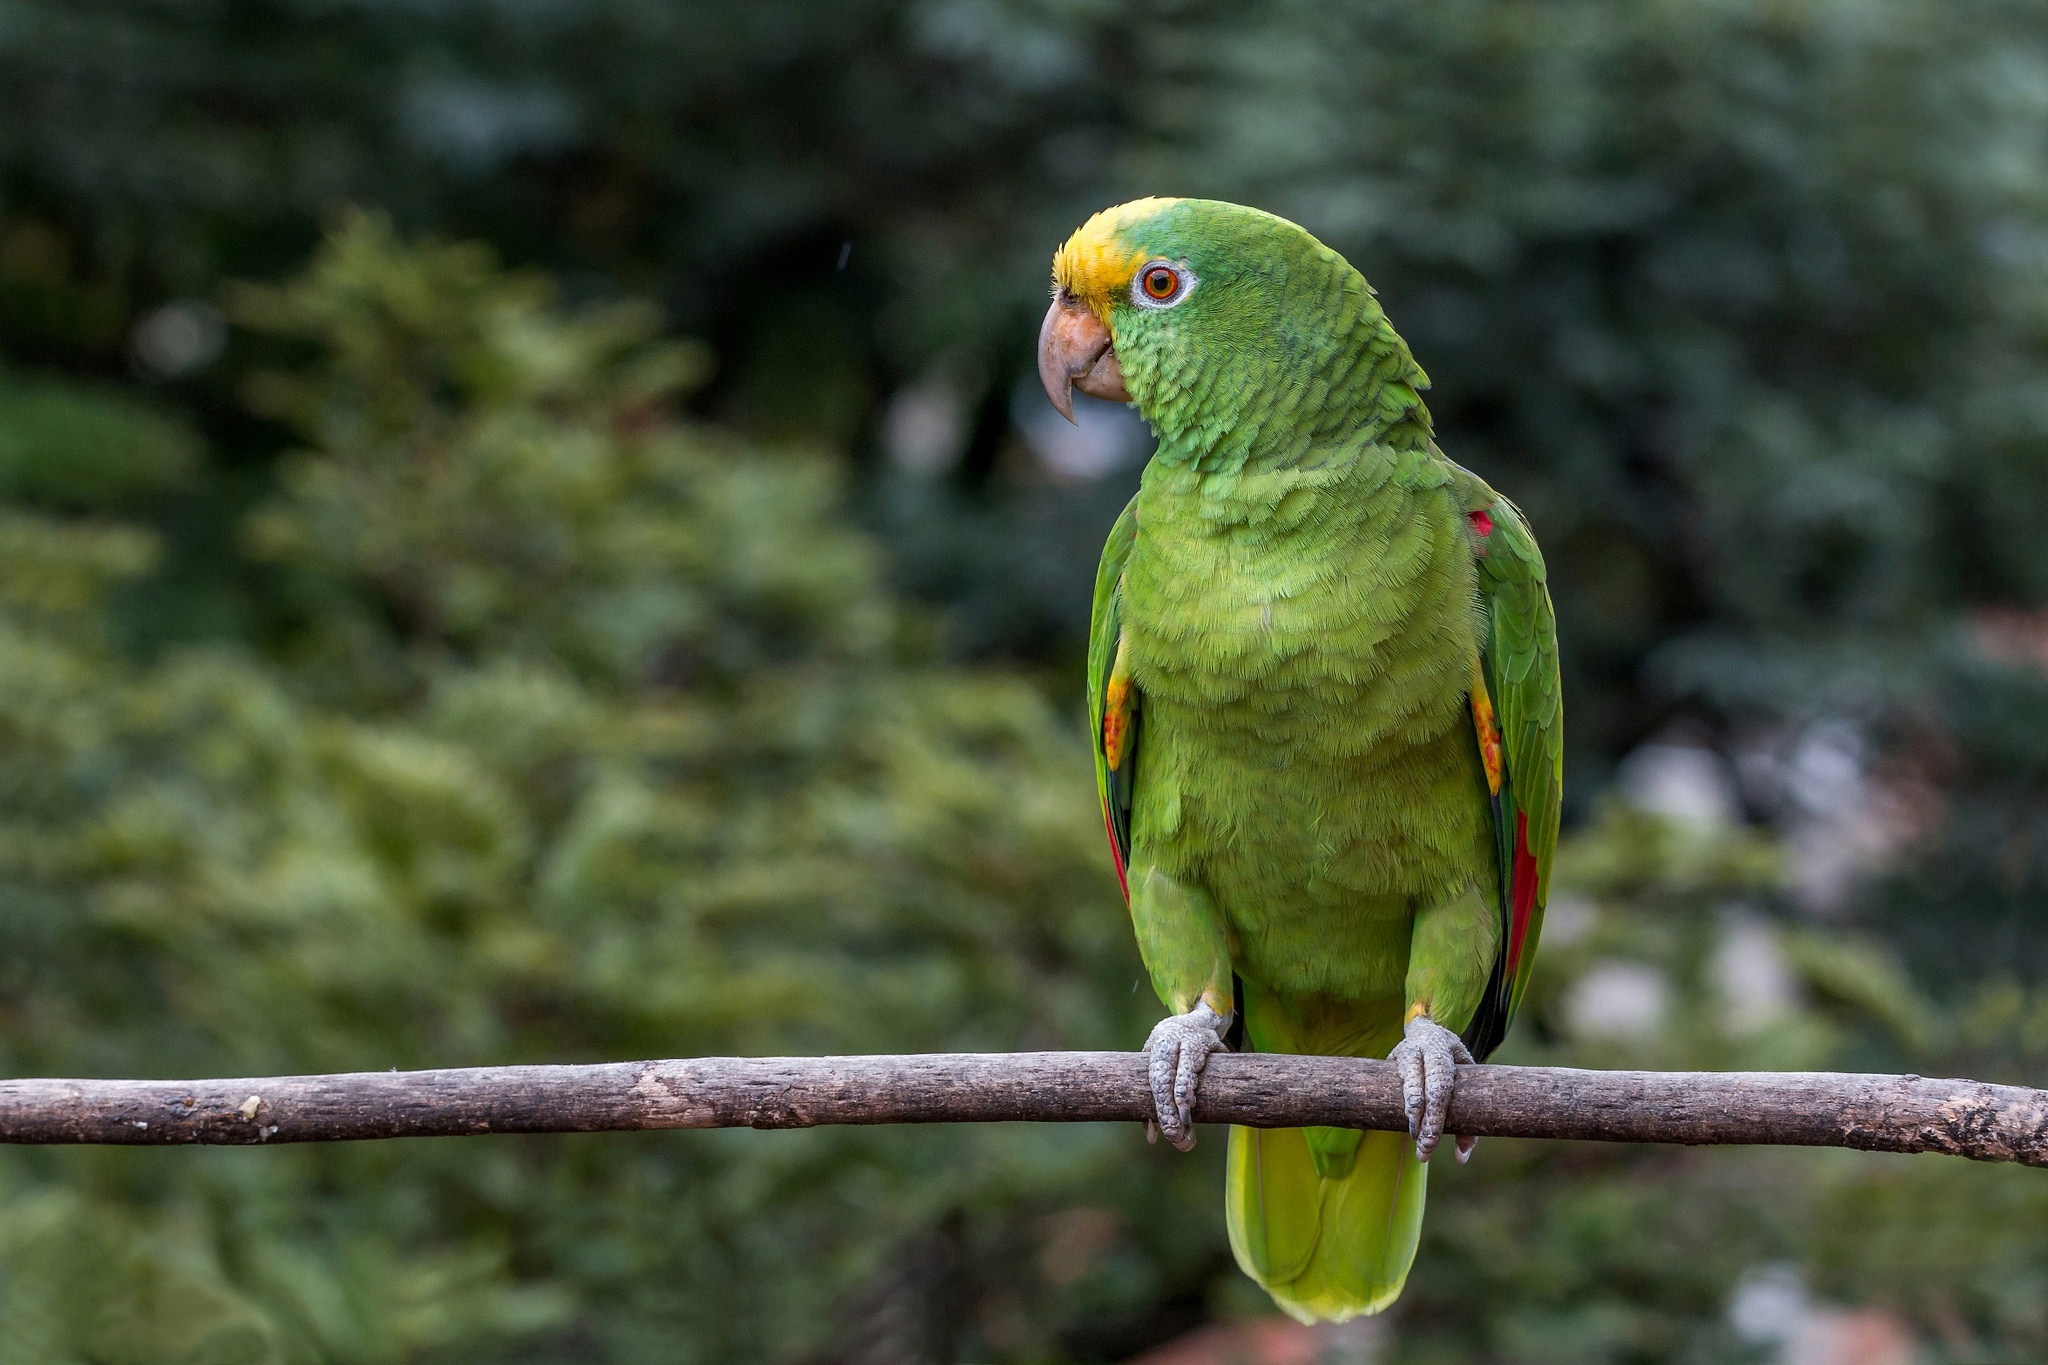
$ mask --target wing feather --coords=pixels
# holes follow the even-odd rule
[[[1127,874],[1131,840],[1131,810],[1142,714],[1142,698],[1126,669],[1121,625],[1123,572],[1137,533],[1135,496],[1116,521],[1106,542],[1096,580],[1090,628],[1087,683],[1092,748],[1104,823],[1120,885],[1129,901]]]
[[[1525,993],[1538,944],[1559,828],[1562,790],[1562,706],[1555,619],[1541,553],[1519,509],[1468,475],[1488,499],[1472,512],[1479,582],[1488,625],[1473,696],[1475,716],[1483,704],[1497,721],[1504,770],[1494,804],[1502,893],[1500,946],[1486,996],[1465,1037],[1476,1056],[1483,1058],[1504,1039]]]

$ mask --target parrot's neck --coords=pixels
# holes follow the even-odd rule
[[[1119,351],[1128,387],[1160,440],[1154,462],[1203,475],[1231,475],[1292,468],[1318,447],[1363,443],[1405,450],[1427,446],[1431,436],[1431,417],[1419,394],[1429,383],[1362,278],[1347,266],[1332,316],[1274,337],[1249,338],[1241,344],[1202,348],[1198,358],[1145,347]]]

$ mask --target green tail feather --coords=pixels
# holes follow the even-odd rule
[[[1341,1320],[1385,1309],[1401,1293],[1416,1251],[1424,1209],[1427,1168],[1415,1159],[1412,1142],[1403,1134],[1322,1129],[1261,1130],[1232,1127],[1229,1140],[1226,1215],[1229,1238],[1239,1266],[1270,1293],[1284,1311],[1301,1321]]]

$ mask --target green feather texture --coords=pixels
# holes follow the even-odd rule
[[[1088,684],[1105,818],[1127,878],[1133,924],[1157,994],[1176,1012],[1203,995],[1237,1003],[1250,1047],[1265,1051],[1384,1057],[1413,1008],[1466,1035],[1482,1055],[1507,1031],[1533,959],[1559,814],[1561,731],[1554,624],[1538,546],[1514,507],[1436,449],[1421,392],[1428,383],[1357,270],[1298,226],[1257,210],[1211,201],[1171,199],[1104,213],[1075,236],[1100,260],[1167,261],[1191,273],[1195,283],[1173,307],[1143,307],[1125,283],[1086,300],[1108,324],[1129,394],[1160,440],[1137,493],[1107,544],[1096,589]],[[1232,1136],[1226,1214],[1238,1263],[1296,1317],[1333,1320],[1380,1310],[1399,1294],[1419,1236],[1427,1171],[1399,1135],[1236,1130]],[[1498,794],[1491,790],[1474,717],[1478,676],[1499,715],[1504,772]],[[1105,759],[1105,719],[1126,721],[1114,769]]]

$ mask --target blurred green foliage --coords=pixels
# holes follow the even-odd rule
[[[2022,0],[1453,0],[1437,5],[1006,0],[336,4],[11,0],[0,12],[0,1059],[12,1074],[192,1075],[742,1052],[1133,1045],[1154,1013],[1115,903],[1070,703],[1095,551],[1136,467],[1078,480],[1033,455],[1028,357],[1051,247],[1092,209],[1141,193],[1219,194],[1300,219],[1363,267],[1430,373],[1442,443],[1527,507],[1553,565],[1570,691],[1572,834],[1533,998],[1506,1060],[1653,1066],[1874,1067],[2040,1082],[2048,1072],[2048,581],[2032,534],[2048,499],[2048,11]],[[1267,1311],[1221,1245],[1219,1142],[1183,1160],[1120,1131],[959,1130],[621,1136],[217,1152],[0,1153],[0,1358],[28,1361],[1116,1361],[1205,1318]],[[1669,1152],[1487,1141],[1471,1167],[1442,1166],[1423,1255],[1383,1348],[1397,1361],[1751,1361],[1794,1349],[1730,1306],[1790,1274],[1819,1302],[1892,1311],[1934,1360],[2048,1359],[2048,1195],[2034,1172],[1827,1152]],[[1706,812],[1663,809],[1621,759],[1673,734],[1740,774]],[[910,392],[958,409],[916,461],[889,434]]]
[[[1032,494],[1053,508],[1020,518],[1002,447],[1051,247],[1090,210],[1137,193],[1200,193],[1255,202],[1300,219],[1362,265],[1436,381],[1435,406],[1452,453],[1513,490],[1543,532],[1562,593],[1577,772],[1595,773],[1687,697],[1723,714],[1849,708],[1867,717],[1926,685],[1931,639],[1965,600],[2037,601],[2048,587],[2027,531],[2048,493],[2037,360],[2048,337],[2048,15],[2027,0],[1461,1],[1445,5],[971,0],[666,4],[138,5],[122,0],[17,0],[0,34],[1,334],[22,357],[118,367],[133,319],[165,299],[209,296],[223,277],[281,275],[310,249],[319,216],[349,199],[386,206],[403,226],[484,238],[592,293],[658,297],[681,330],[712,342],[722,369],[698,405],[762,429],[864,445],[886,396],[936,361],[971,359],[980,404],[956,487],[910,503],[889,531],[921,591],[971,608],[961,636],[987,652],[1070,653],[1089,569],[1054,530],[1064,519],[1108,523],[1119,500],[1087,489]],[[179,386],[223,425],[233,367]],[[982,535],[931,531],[983,512]]]
[[[559,311],[540,278],[503,274],[479,247],[402,248],[380,219],[344,226],[297,285],[237,295],[243,320],[311,347],[308,367],[257,377],[252,393],[306,441],[247,525],[250,550],[304,607],[303,624],[268,658],[228,644],[180,649],[138,664],[110,648],[108,598],[152,563],[150,535],[118,524],[16,513],[0,530],[0,776],[6,1069],[17,1074],[231,1074],[648,1055],[1100,1045],[1139,1028],[1147,1013],[1086,798],[1087,772],[1056,711],[1023,682],[920,662],[869,545],[837,520],[840,475],[817,454],[759,450],[672,417],[668,402],[702,364],[696,351],[659,342],[642,310]],[[249,1152],[27,1154],[7,1165],[0,1322],[41,1312],[26,1360],[502,1360],[509,1348],[617,1360],[769,1358],[818,1343],[831,1307],[938,1220],[974,1213],[973,1236],[1000,1240],[1052,1189],[1091,1188],[1105,1201],[1154,1199],[1175,1168],[1138,1162],[1131,1133],[1016,1134],[959,1130]],[[1168,1244],[1109,1308],[1176,1273]],[[53,1258],[54,1227],[88,1240]],[[1019,1316],[1024,1342],[1057,1326]]]

